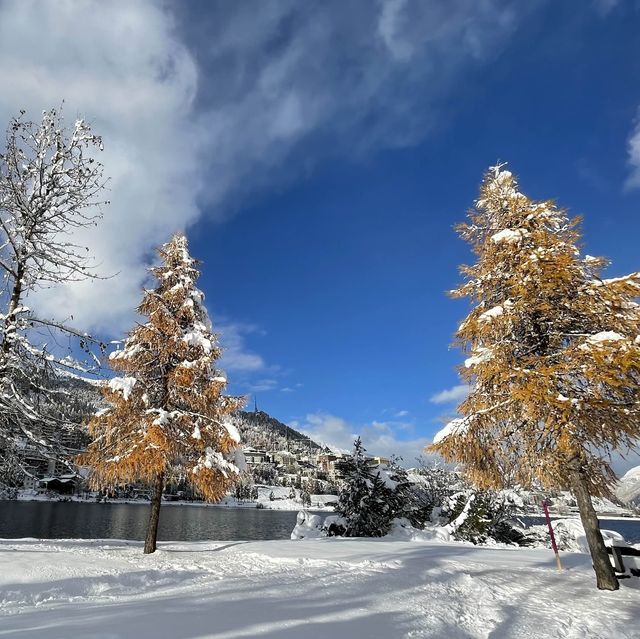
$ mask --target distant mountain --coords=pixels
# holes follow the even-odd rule
[[[242,447],[251,447],[268,451],[278,451],[285,450],[302,455],[316,453],[323,448],[307,436],[291,428],[263,411],[239,411],[230,418],[240,433]],[[66,376],[56,381],[58,393],[49,411],[78,424],[86,423],[94,412],[107,406],[100,393],[101,383],[72,376]],[[84,445],[88,443],[85,427],[79,427],[85,438]]]
[[[616,496],[624,503],[626,503],[636,507],[640,507],[640,466],[631,469],[620,479],[618,484],[615,489]]]
[[[252,412],[240,411],[231,419],[240,432],[243,447],[251,447],[268,451],[287,450],[291,452],[315,454],[323,447],[305,435],[293,429],[262,411]]]

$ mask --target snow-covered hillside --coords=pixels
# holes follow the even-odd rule
[[[339,639],[358,636],[370,639],[432,638],[467,639],[542,639],[552,637],[602,639],[637,639],[639,580],[622,582],[620,592],[597,592],[588,555],[563,553],[564,572],[558,574],[551,551],[475,547],[462,544],[336,538],[306,541],[160,543],[156,554],[143,556],[141,542],[0,540],[0,635],[10,637],[61,639],[80,637],[95,639],[174,639],[179,637],[205,639]]]
[[[322,447],[307,436],[291,428],[263,411],[239,411],[231,419],[240,432],[243,446],[248,446],[260,449],[276,451],[281,450],[311,454],[319,451]]]
[[[640,465],[629,470],[620,480],[615,490],[615,494],[623,503],[627,503],[640,508]]]

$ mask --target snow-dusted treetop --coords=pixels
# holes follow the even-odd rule
[[[186,237],[177,235],[159,250],[163,265],[150,269],[158,283],[156,288],[145,291],[138,311],[148,319],[132,329],[121,350],[112,353],[109,360],[111,368],[126,375],[110,381],[104,392],[112,409],[93,418],[90,426],[95,439],[83,461],[94,467],[96,483],[148,480],[176,469],[208,499],[219,499],[242,470],[237,451],[240,438],[228,416],[243,404],[243,399],[222,395],[227,379],[215,366],[222,352],[203,303],[204,295],[194,285],[199,275],[196,260],[190,257]]]
[[[438,433],[432,448],[451,461],[464,462],[475,480],[488,486],[516,481],[526,485],[536,480],[547,486],[572,485],[577,468],[589,479],[591,494],[604,493],[614,478],[607,460],[607,452],[634,445],[640,433],[640,308],[635,300],[640,294],[640,273],[605,280],[600,276],[607,260],[579,254],[579,219],[571,219],[551,201],[535,202],[520,192],[516,178],[501,165],[489,169],[468,222],[458,227],[461,236],[471,244],[478,261],[461,269],[466,279],[451,295],[469,298],[474,306],[455,334],[467,357],[459,371],[472,390],[459,407],[460,417]]]

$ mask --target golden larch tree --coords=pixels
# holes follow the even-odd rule
[[[238,431],[226,417],[243,405],[243,399],[222,395],[227,380],[215,367],[221,353],[203,302],[203,293],[194,285],[199,275],[196,260],[190,257],[185,236],[176,235],[158,250],[163,265],[150,269],[158,284],[155,289],[145,290],[138,312],[148,320],[137,325],[130,331],[122,349],[112,353],[109,360],[112,370],[125,375],[112,378],[102,391],[110,407],[94,415],[89,425],[93,441],[79,462],[91,468],[93,487],[105,487],[139,481],[153,485],[151,509],[144,553],[155,552],[162,492],[165,483],[175,472],[192,484],[206,501],[215,501],[221,498],[239,476],[242,465]]]
[[[580,255],[579,217],[571,219],[551,201],[536,202],[519,192],[516,178],[500,164],[487,172],[468,222],[457,227],[461,237],[470,243],[478,261],[460,269],[466,281],[450,294],[470,300],[473,308],[456,333],[458,343],[469,356],[459,370],[472,391],[458,408],[460,415],[437,434],[428,450],[439,453],[448,461],[462,462],[470,479],[483,488],[513,485],[570,488],[576,497],[595,569],[598,589],[617,589],[618,585],[601,534],[590,496],[608,496],[615,477],[610,466],[611,452],[634,447],[640,434],[640,311],[635,299],[640,292],[640,273],[612,279],[600,278],[607,260]]]

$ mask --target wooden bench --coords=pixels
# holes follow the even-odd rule
[[[626,545],[620,545],[619,541],[618,544],[607,545],[607,551],[612,557],[612,562],[615,570],[619,578],[629,578],[632,576],[640,577],[640,549]]]

